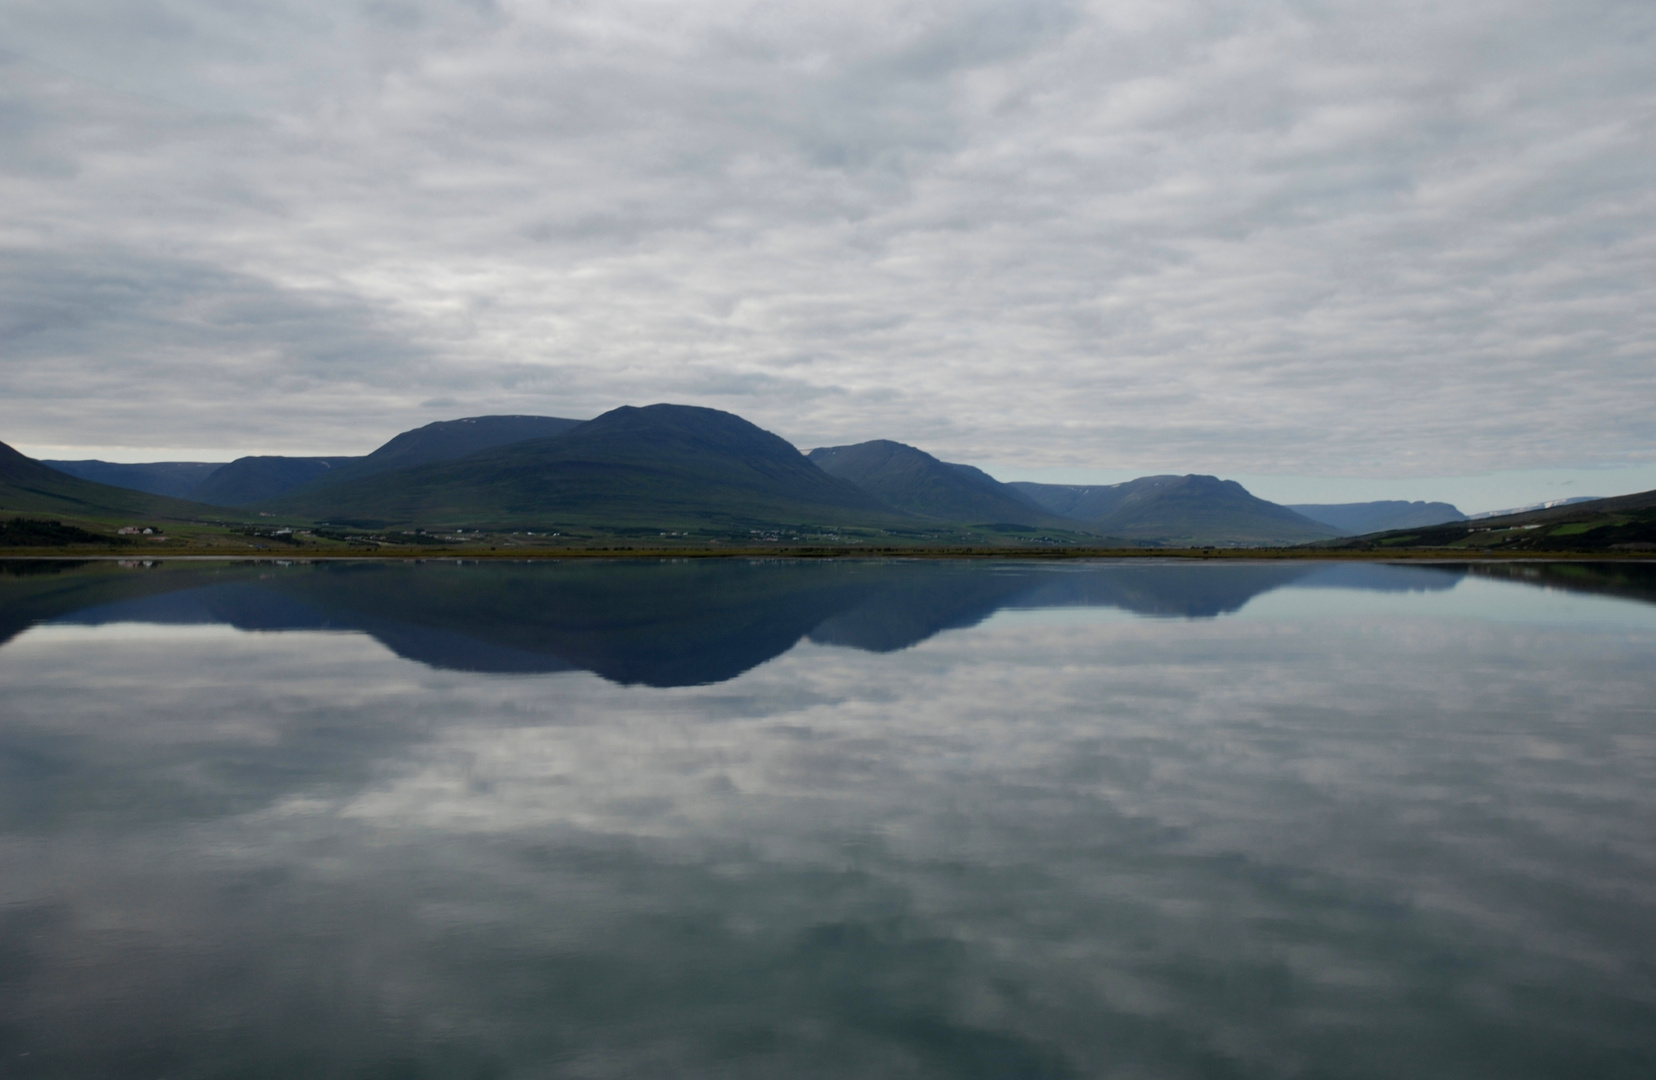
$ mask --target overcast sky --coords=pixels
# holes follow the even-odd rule
[[[1011,475],[1084,478],[1166,471],[1361,480],[1351,491],[1480,474],[1628,477],[1656,471],[1656,5],[1633,2],[1275,3],[1138,2],[604,3],[126,0],[0,0],[0,439],[43,457],[227,459],[245,453],[354,453],[429,420],[504,411],[587,417],[617,405],[672,401],[731,409],[805,447],[888,436]]]

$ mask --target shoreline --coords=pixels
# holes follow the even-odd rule
[[[968,548],[763,548],[716,549],[602,548],[505,550],[470,550],[450,548],[420,551],[403,549],[316,553],[254,550],[236,552],[196,549],[141,551],[100,550],[70,553],[61,548],[12,550],[0,554],[0,562],[186,562],[477,561],[531,562],[572,560],[805,559],[934,559],[1027,561],[1132,560],[1208,561],[1429,562],[1656,562],[1656,552],[1561,551],[1556,553],[1479,551],[1469,552],[1451,549],[1359,550],[1250,549]]]

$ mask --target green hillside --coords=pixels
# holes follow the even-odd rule
[[[889,506],[911,513],[952,522],[997,523],[1074,528],[1075,522],[1047,512],[1014,489],[971,467],[946,463],[914,447],[888,440],[876,440],[853,445],[812,449],[807,458],[828,474],[851,482]]]
[[[846,481],[825,474],[785,441],[734,415],[710,409],[661,404],[642,408],[622,407],[556,435],[485,450],[458,460],[391,470],[374,476],[299,489],[263,505],[268,512],[335,523],[435,527],[580,526],[639,530],[708,527],[730,530],[785,523],[832,527],[842,524],[913,524],[911,520]]]
[[[0,514],[52,515],[85,521],[109,523],[170,521],[188,521],[212,512],[211,508],[196,503],[81,479],[58,471],[20,453],[8,445],[0,442]]]
[[[1501,516],[1448,523],[1429,527],[1387,531],[1337,542],[1331,546],[1358,549],[1446,548],[1482,552],[1647,552],[1656,551],[1656,490],[1602,499]]]
[[[1075,518],[1102,533],[1174,545],[1228,544],[1254,546],[1295,544],[1330,538],[1337,530],[1313,521],[1285,507],[1255,497],[1236,482],[1200,475],[1146,477],[1116,485],[1098,486],[1052,485],[1020,482],[1009,485],[1052,512]]]

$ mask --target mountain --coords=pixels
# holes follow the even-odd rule
[[[1354,535],[1466,520],[1467,516],[1450,503],[1390,500],[1340,504],[1289,504],[1287,508],[1345,535]]]
[[[890,440],[877,440],[853,445],[813,449],[806,457],[827,474],[849,481],[887,505],[909,513],[961,523],[1002,523],[1072,527],[1076,524],[1048,512],[1011,487],[970,466],[946,463],[916,448]]]
[[[396,469],[459,459],[490,448],[558,435],[584,422],[565,418],[518,415],[494,415],[436,422],[398,434],[365,457],[354,459],[316,480],[320,483],[332,483],[363,478]]]
[[[340,456],[322,457],[247,456],[228,463],[166,462],[131,464],[92,460],[43,462],[72,476],[114,486],[224,506],[242,506],[276,497],[287,491],[309,484],[364,477],[397,468],[460,458],[483,449],[560,433],[582,422],[563,418],[509,415],[476,417],[437,422],[401,433],[365,457]]]
[[[909,520],[850,483],[822,472],[789,443],[737,416],[705,408],[660,404],[641,408],[622,407],[553,436],[486,449],[455,461],[419,465],[293,491],[264,505],[273,512],[341,523],[509,526],[593,525],[646,531],[681,525],[741,529],[785,523],[831,527],[841,522],[901,522]]]
[[[316,480],[343,466],[362,459],[351,457],[326,457],[249,456],[237,459],[214,472],[193,490],[190,497],[195,500],[221,506],[244,506],[275,497],[287,491]]]
[[[1329,538],[1337,531],[1282,506],[1255,497],[1238,483],[1201,475],[1143,477],[1117,485],[1097,486],[1052,485],[1023,482],[1008,484],[1051,512],[1078,519],[1101,533],[1135,539],[1153,539],[1172,545],[1234,544],[1239,545],[1269,545],[1294,544]]]
[[[72,476],[112,486],[179,498],[192,498],[194,490],[213,473],[223,467],[223,463],[183,462],[163,462],[136,464],[114,463],[97,460],[42,460],[42,464]]]
[[[0,513],[44,514],[69,516],[84,519],[137,521],[190,520],[211,509],[190,502],[85,480],[56,470],[24,455],[4,443],[0,443]]]
[[[1656,490],[1630,495],[1579,502],[1573,501],[1535,510],[1424,527],[1387,531],[1340,541],[1328,546],[1370,550],[1377,549],[1443,548],[1478,553],[1486,551],[1513,552],[1656,552]]]
[[[1127,484],[1100,486],[1074,485],[1059,485],[1014,481],[1006,485],[1045,510],[1077,521],[1090,521],[1102,518],[1128,493]]]
[[[224,468],[191,497],[223,505],[242,506],[273,499],[295,489],[324,487],[420,465],[456,460],[489,448],[556,435],[579,425],[581,421],[562,418],[516,415],[474,417],[436,422],[401,433],[364,457],[304,458],[243,458]]]

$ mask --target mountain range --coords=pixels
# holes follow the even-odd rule
[[[1100,531],[1135,539],[1151,539],[1196,546],[1219,539],[1231,543],[1270,545],[1307,542],[1341,535],[1340,531],[1282,506],[1255,497],[1237,482],[1204,475],[1168,476],[1147,477],[1109,486],[1071,486],[1020,482],[1009,485],[1049,511],[1083,522]]]
[[[244,457],[228,463],[171,462],[131,465],[94,461],[34,462],[13,451],[0,464],[0,509],[107,519],[134,516],[188,520],[247,516],[369,530],[481,529],[625,535],[830,539],[854,531],[913,540],[971,543],[997,539],[1093,545],[1277,545],[1327,541],[1356,533],[1464,520],[1451,504],[1401,502],[1283,506],[1257,498],[1235,481],[1200,475],[1146,477],[1111,486],[1004,483],[971,466],[943,461],[917,448],[889,440],[816,448],[808,454],[739,417],[715,410],[666,404],[615,409],[590,421],[534,416],[484,416],[435,423],[402,433],[363,457]]]
[[[356,479],[403,467],[459,458],[487,448],[562,433],[582,421],[551,417],[500,415],[437,422],[399,434],[365,457],[345,456],[322,457],[246,456],[227,463],[177,462],[122,464],[91,460],[46,460],[41,463],[76,477],[105,484],[221,506],[245,506],[273,498],[289,490],[318,481]]]
[[[855,523],[896,526],[904,516],[855,485],[824,473],[789,443],[732,414],[709,409],[665,404],[618,408],[552,436],[508,443],[452,459],[407,466],[372,475],[305,485],[263,505],[276,514],[346,523],[463,525],[486,528],[577,526],[654,531],[688,528],[739,530],[783,523],[821,527]]]
[[[888,505],[914,515],[958,522],[988,522],[1073,528],[1077,522],[1050,512],[1018,492],[1014,486],[1001,483],[975,467],[944,462],[916,448],[888,440],[878,440],[852,445],[812,449],[806,458],[824,472],[850,482]]]
[[[44,513],[92,521],[121,518],[188,520],[209,511],[209,507],[175,498],[84,479],[66,474],[20,453],[8,445],[0,442],[0,511]]]

